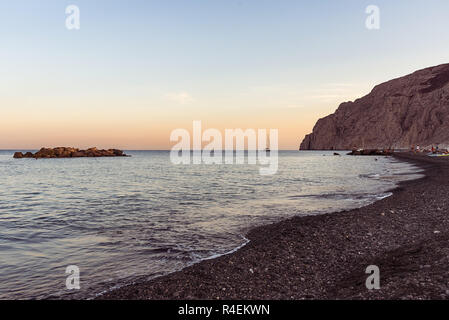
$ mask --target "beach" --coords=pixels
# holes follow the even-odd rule
[[[410,162],[423,168],[426,177],[417,180],[401,182],[392,195],[362,208],[313,216],[291,218],[280,222],[255,228],[248,232],[249,243],[234,253],[198,263],[168,275],[122,287],[102,294],[96,299],[313,299],[449,299],[449,215],[447,211],[449,204],[449,160],[444,158],[434,158],[406,153],[394,154],[397,159]],[[369,265],[377,265],[380,271],[380,290],[368,290],[364,284],[368,275],[364,272]]]

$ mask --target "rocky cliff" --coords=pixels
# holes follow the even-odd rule
[[[387,147],[400,148],[408,148],[412,145],[428,146],[433,144],[445,146],[449,145],[449,64],[442,65],[417,71],[412,74],[380,84],[373,89],[370,94],[353,102],[346,102],[341,104],[335,113],[319,120],[313,129],[312,133],[306,136],[300,146],[300,150],[330,150],[360,148],[383,148]]]

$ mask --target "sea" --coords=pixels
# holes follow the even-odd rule
[[[233,252],[248,243],[246,233],[251,228],[291,217],[324,214],[363,206],[389,196],[400,181],[422,177],[420,169],[408,163],[400,162],[391,157],[353,157],[340,150],[341,156],[334,156],[334,151],[278,151],[278,171],[272,175],[260,175],[259,166],[251,164],[172,164],[169,151],[125,151],[131,157],[48,159],[13,159],[14,150],[1,150],[0,155],[0,299],[92,299],[114,288],[168,274],[204,260]],[[73,287],[73,276],[79,276],[79,289]]]

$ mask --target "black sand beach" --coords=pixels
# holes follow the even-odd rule
[[[391,196],[363,208],[318,216],[298,217],[253,229],[248,234],[250,243],[233,254],[202,262],[174,273],[146,282],[120,288],[102,295],[97,299],[449,299],[449,158],[433,158],[405,153],[394,155],[399,159],[412,162],[424,168],[426,177],[418,180],[401,183]],[[368,291],[365,286],[365,268],[370,265],[377,265],[380,269],[380,290]]]

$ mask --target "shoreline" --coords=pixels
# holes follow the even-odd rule
[[[271,224],[250,229],[246,236],[251,241],[235,252],[212,259],[207,259],[176,272],[150,280],[120,287],[97,296],[96,299],[335,299],[449,299],[449,287],[447,267],[449,260],[449,217],[443,209],[449,205],[449,189],[443,185],[449,178],[449,162],[444,159],[438,159],[412,154],[394,154],[397,159],[415,164],[424,169],[425,177],[414,180],[400,182],[392,195],[360,208],[314,216],[295,217]],[[381,290],[368,291],[365,286],[366,267],[373,264],[380,267]]]

